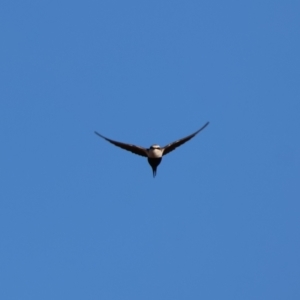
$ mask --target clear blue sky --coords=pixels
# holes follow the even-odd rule
[[[2,0],[0,6],[0,135],[1,139],[0,192],[0,300],[120,299],[137,300],[164,299],[244,299],[300,299],[300,34],[299,1],[119,1],[20,1]],[[117,148],[96,136],[94,130],[114,139],[147,147],[154,143],[163,145],[193,132],[207,121],[211,124],[194,139],[164,158],[154,179],[146,159]]]

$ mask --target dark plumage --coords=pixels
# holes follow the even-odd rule
[[[192,134],[188,136],[171,143],[163,147],[155,144],[150,147],[151,148],[146,148],[132,144],[128,144],[112,140],[102,135],[95,131],[95,133],[102,138],[116,146],[133,153],[141,156],[148,157],[148,161],[152,168],[153,172],[153,178],[156,174],[156,170],[162,159],[162,156],[166,155],[191,139],[195,136],[207,126],[210,123],[208,122],[198,130]]]

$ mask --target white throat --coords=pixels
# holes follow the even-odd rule
[[[151,150],[151,147],[148,151],[148,157],[153,158],[161,158],[162,156],[162,151],[161,149],[153,148]]]

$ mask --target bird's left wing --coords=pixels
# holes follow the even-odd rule
[[[162,148],[163,152],[163,155],[165,155],[169,153],[174,150],[178,147],[180,146],[191,139],[206,127],[209,123],[208,121],[207,123],[198,130],[192,134],[184,138],[178,140],[169,144]]]
[[[125,150],[130,151],[135,154],[140,155],[146,157],[147,157],[147,149],[146,149],[142,147],[130,144],[127,144],[115,141],[107,138],[103,136],[97,132],[95,130],[95,134],[96,134],[107,141]]]

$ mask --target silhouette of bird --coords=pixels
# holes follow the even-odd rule
[[[146,148],[136,145],[119,142],[108,138],[95,131],[95,134],[116,146],[133,153],[142,156],[147,157],[153,172],[153,177],[157,176],[156,175],[158,165],[161,164],[162,156],[166,155],[191,139],[195,136],[207,126],[208,126],[209,122],[208,122],[198,130],[190,135],[170,143],[163,147],[161,147],[157,144],[153,144],[150,148]]]

